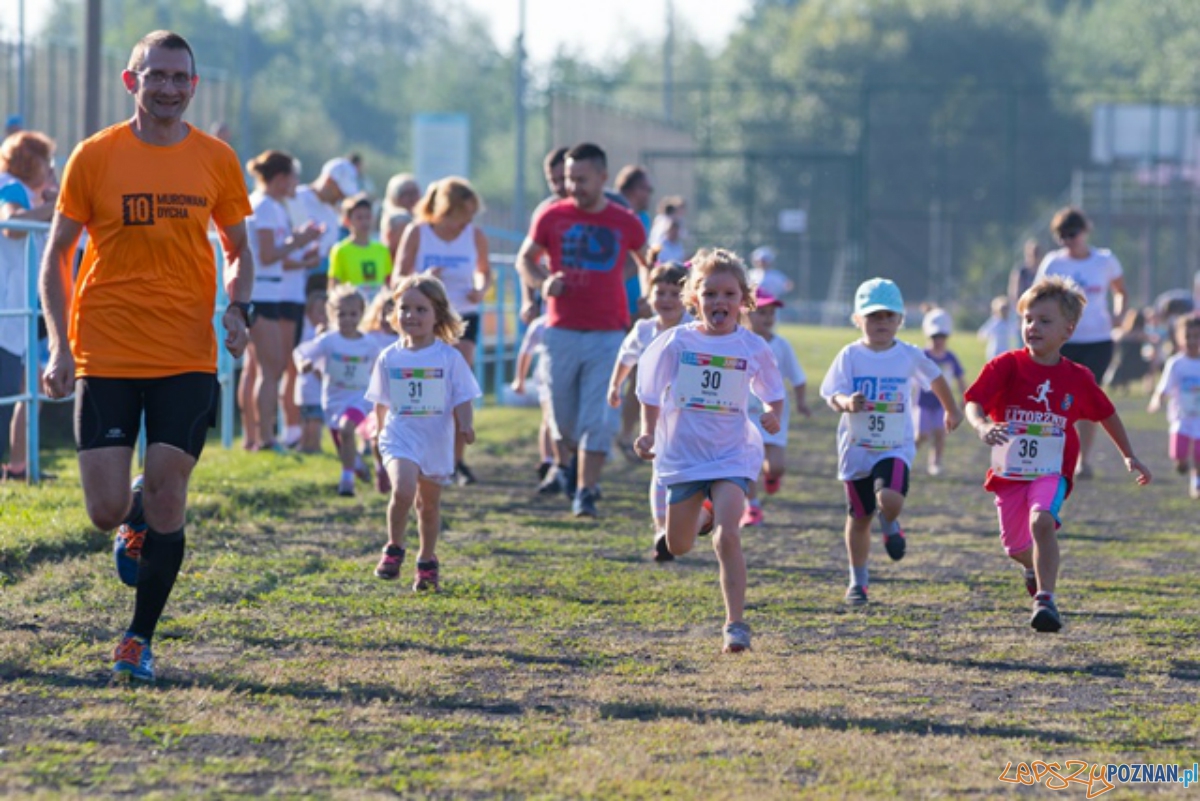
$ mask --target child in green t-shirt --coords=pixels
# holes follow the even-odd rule
[[[370,238],[373,227],[373,211],[370,199],[363,193],[344,199],[342,206],[343,222],[351,232],[350,236],[336,244],[331,251],[329,261],[329,278],[328,287],[331,292],[338,284],[349,283],[359,288],[369,299],[387,284],[392,268],[392,262],[386,245]]]

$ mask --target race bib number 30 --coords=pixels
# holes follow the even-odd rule
[[[900,447],[904,444],[905,424],[905,407],[903,402],[877,402],[867,401],[863,412],[848,414],[851,441],[853,445],[872,450],[888,450]]]
[[[1063,429],[1049,424],[1030,424],[1008,423],[1009,441],[992,449],[992,467],[994,475],[1013,480],[1033,480],[1042,476],[1058,474],[1062,471],[1065,437]]]
[[[393,368],[388,370],[389,392],[393,413],[399,416],[409,417],[439,415],[445,411],[445,383],[444,370],[437,368]]]
[[[725,357],[684,351],[680,357],[679,367],[674,389],[678,406],[683,409],[722,414],[744,414],[748,395],[747,360],[734,357]]]

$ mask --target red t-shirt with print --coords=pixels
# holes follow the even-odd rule
[[[647,240],[642,223],[629,211],[611,202],[598,212],[582,212],[570,198],[548,205],[533,220],[529,238],[548,252],[550,273],[562,273],[565,286],[561,295],[547,298],[547,326],[574,330],[623,331],[630,325],[624,272],[629,252],[641,250]]]
[[[964,400],[980,404],[993,422],[1050,423],[1066,431],[1063,455],[1062,475],[1068,480],[1068,495],[1071,489],[1080,447],[1074,425],[1078,420],[1101,421],[1116,413],[1113,404],[1097,384],[1091,372],[1083,366],[1064,358],[1051,367],[1034,362],[1026,349],[1003,353],[986,364],[979,376],[967,390]],[[995,475],[989,467],[984,487],[990,491],[1013,481]]]

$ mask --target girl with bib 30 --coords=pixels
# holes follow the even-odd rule
[[[455,471],[455,436],[467,445],[474,441],[472,402],[482,394],[463,356],[453,346],[462,332],[463,323],[449,304],[441,281],[431,276],[411,276],[402,280],[394,292],[401,340],[384,350],[375,363],[366,397],[375,404],[378,434],[377,447],[392,487],[388,511],[388,543],[374,572],[379,578],[397,579],[404,556],[405,531],[409,510],[416,504],[420,542],[413,591],[439,589],[439,564],[435,550],[440,524],[440,489],[451,481]]]
[[[912,397],[911,382],[932,390],[944,407],[944,426],[951,432],[962,422],[962,415],[941,369],[918,347],[895,339],[904,318],[904,302],[898,286],[888,279],[876,278],[864,282],[856,291],[854,321],[863,338],[845,347],[837,356],[821,384],[820,394],[835,411],[843,413],[838,428],[839,477],[844,483],[850,509],[844,535],[850,564],[850,581],[844,600],[853,606],[867,603],[871,519],[878,510],[886,552],[895,562],[903,558],[907,544],[898,520],[908,489],[910,467],[915,455],[914,426],[906,405]]]
[[[666,529],[655,547],[677,557],[690,551],[698,535],[710,530],[720,566],[720,581],[725,604],[724,652],[739,652],[750,648],[750,630],[743,620],[747,573],[738,530],[748,487],[761,470],[764,454],[761,435],[747,417],[751,392],[763,402],[762,427],[771,434],[780,430],[779,410],[784,400],[783,381],[767,342],[738,324],[742,310],[755,308],[742,260],[729,251],[717,249],[697,252],[684,291],[685,303],[696,310],[699,320],[667,330],[650,344],[639,360],[637,394],[642,406],[641,434],[633,445],[641,459],[654,459],[656,473],[667,489]]]

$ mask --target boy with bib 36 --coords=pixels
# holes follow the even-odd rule
[[[885,549],[894,562],[904,558],[906,541],[898,520],[908,491],[910,466],[915,456],[913,419],[906,406],[912,396],[911,381],[934,392],[945,410],[943,418],[947,432],[956,429],[963,417],[940,367],[918,347],[895,339],[904,318],[904,302],[898,286],[888,279],[876,278],[864,282],[856,291],[853,320],[863,336],[840,351],[822,382],[820,393],[832,409],[843,414],[838,427],[839,477],[844,483],[850,509],[845,532],[851,579],[844,599],[849,605],[867,604],[871,520],[878,508]]]
[[[1079,420],[1099,421],[1124,457],[1127,470],[1138,473],[1137,482],[1141,486],[1150,482],[1152,474],[1136,459],[1124,427],[1113,406],[1088,369],[1061,356],[1061,349],[1071,336],[1087,301],[1075,282],[1056,275],[1037,282],[1017,301],[1026,348],[1002,354],[988,363],[965,395],[967,418],[980,437],[993,450],[984,487],[994,494],[999,517],[1001,541],[1010,557],[1025,568],[1026,589],[1034,598],[1031,626],[1039,632],[1057,632],[1063,625],[1054,597],[1060,559],[1056,531],[1061,525],[1060,508],[1071,490],[1080,447],[1074,424]]]

